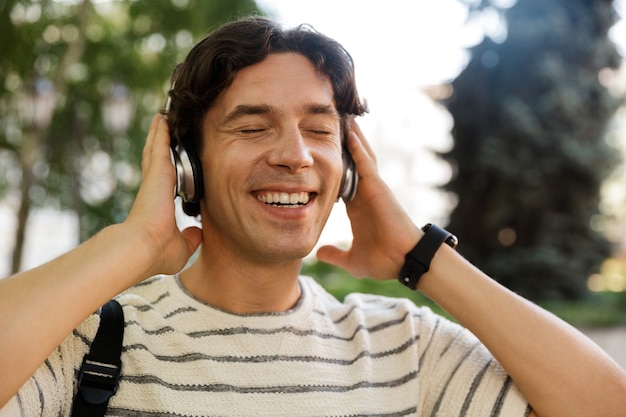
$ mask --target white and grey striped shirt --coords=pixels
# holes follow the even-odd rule
[[[185,291],[176,276],[156,276],[142,283],[117,298],[124,307],[125,326],[122,374],[119,389],[110,401],[107,415],[135,417],[213,416],[525,416],[530,411],[527,402],[501,367],[470,332],[407,300],[360,294],[349,295],[344,302],[337,301],[310,278],[301,277],[302,297],[292,310],[278,314],[234,315],[204,304]],[[69,416],[76,381],[76,373],[96,331],[99,319],[94,315],[81,324],[57,349],[2,411],[0,415],[39,416]]]

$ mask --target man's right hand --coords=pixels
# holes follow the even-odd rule
[[[153,118],[142,156],[142,182],[135,202],[124,224],[142,236],[145,243],[143,247],[154,260],[148,275],[155,275],[161,273],[172,274],[180,271],[203,240],[201,230],[197,227],[190,227],[181,232],[177,226],[175,218],[174,192],[175,186],[175,170],[171,161],[170,150],[170,137],[166,119],[159,114]]]
[[[157,115],[152,122],[143,153],[142,172],[143,178],[136,200],[128,217],[123,223],[110,226],[71,251],[43,265],[8,278],[0,279],[0,342],[0,391],[0,409],[9,400],[61,342],[86,318],[111,298],[147,278],[160,273],[175,273],[181,270],[202,240],[200,229],[193,227],[180,232],[176,226],[174,196],[175,170],[171,162],[169,151],[169,134],[167,124],[163,116]]]

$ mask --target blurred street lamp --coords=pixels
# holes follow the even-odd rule
[[[124,179],[124,173],[128,171],[126,167],[129,156],[130,142],[126,134],[131,124],[134,113],[134,105],[129,89],[125,84],[118,82],[112,82],[105,93],[101,106],[101,115],[104,129],[110,136],[109,140],[103,141],[103,147],[84,156],[81,171],[81,195],[83,200],[94,204],[99,204],[112,196],[116,200],[123,197],[124,193],[115,193],[120,184],[126,185]]]
[[[33,129],[41,132],[47,129],[51,121],[55,108],[56,100],[53,82],[48,79],[43,77],[39,77],[31,84],[26,89],[24,93],[19,99],[19,114],[24,128]]]
[[[121,83],[114,83],[109,94],[105,99],[102,106],[102,115],[105,128],[108,132],[115,136],[120,136],[126,133],[130,125],[133,114],[133,104],[128,87]]]
[[[46,130],[49,126],[55,109],[56,101],[54,85],[51,81],[43,77],[39,77],[29,84],[22,95],[18,97],[18,109],[23,129],[22,143],[20,149],[21,181],[20,187],[21,191],[20,204],[18,212],[17,227],[15,239],[15,247],[13,252],[11,269],[12,273],[18,272],[21,266],[25,240],[27,223],[31,208],[31,190],[35,182],[34,167],[40,156],[41,143]]]

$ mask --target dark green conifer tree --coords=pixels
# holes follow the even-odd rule
[[[617,68],[622,60],[608,36],[608,30],[616,22],[611,0],[520,0],[508,9],[500,10],[506,24],[507,37],[499,42],[488,38],[472,49],[469,65],[453,83],[454,94],[446,104],[454,119],[454,148],[443,156],[455,167],[455,177],[444,187],[458,196],[458,204],[451,214],[449,229],[461,237],[460,251],[479,267],[513,290],[533,299],[559,298],[574,299],[586,294],[586,280],[611,253],[611,246],[600,230],[593,228],[593,218],[598,214],[601,184],[618,164],[617,152],[605,142],[605,133],[621,99],[612,96],[600,80],[604,70]],[[473,13],[495,12],[484,0]]]

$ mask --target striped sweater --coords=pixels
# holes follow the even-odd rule
[[[124,309],[125,325],[122,373],[119,389],[109,402],[108,416],[352,416],[526,416],[529,411],[528,404],[502,368],[470,332],[407,300],[360,294],[349,295],[344,302],[337,301],[310,278],[301,277],[302,297],[292,310],[277,314],[233,315],[204,304],[186,291],[175,276],[156,276],[117,297]],[[97,329],[99,318],[93,314],[69,336],[0,412],[0,416],[69,416],[76,383],[76,373]]]

